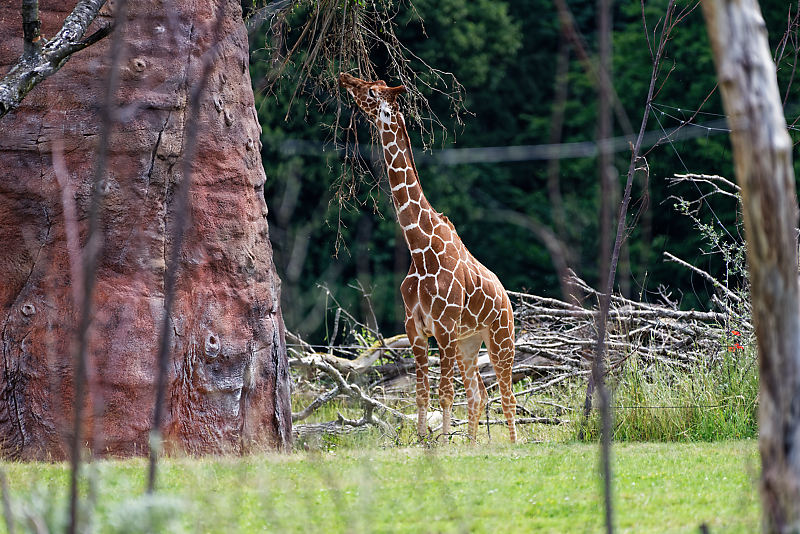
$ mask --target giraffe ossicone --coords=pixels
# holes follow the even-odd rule
[[[416,402],[418,410],[418,434],[427,435],[427,412],[429,401],[427,338],[434,337],[439,347],[441,367],[439,395],[442,412],[442,432],[449,435],[454,394],[453,373],[458,364],[465,385],[468,411],[468,434],[472,440],[476,439],[480,415],[488,400],[488,394],[477,368],[478,354],[482,345],[486,345],[498,381],[503,411],[507,421],[511,442],[516,441],[515,422],[516,402],[512,388],[512,368],[514,357],[514,336],[513,313],[508,295],[496,275],[475,259],[462,242],[449,218],[433,209],[425,197],[420,184],[403,115],[396,98],[405,91],[405,86],[389,87],[382,81],[369,82],[342,72],[338,80],[379,130],[395,211],[412,259],[409,272],[400,287],[405,309],[405,327],[415,357],[416,371]]]

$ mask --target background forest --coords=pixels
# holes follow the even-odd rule
[[[549,0],[419,0],[394,6],[398,37],[416,59],[453,74],[462,85],[465,113],[455,116],[451,101],[436,93],[428,94],[434,112],[447,130],[433,128],[434,139],[422,138],[418,130],[411,132],[420,178],[429,201],[453,221],[467,247],[510,288],[562,299],[558,275],[542,236],[552,235],[563,246],[569,266],[592,286],[598,286],[600,190],[596,152],[562,153],[558,159],[543,159],[541,147],[526,150],[520,161],[478,161],[460,164],[439,157],[441,149],[592,142],[597,138],[597,90],[581,51],[563,37],[555,4]],[[251,39],[251,69],[263,142],[262,154],[267,176],[265,190],[276,266],[282,281],[283,314],[288,328],[314,342],[330,342],[331,310],[340,305],[388,334],[402,331],[402,307],[398,287],[408,269],[409,255],[395,222],[382,167],[372,164],[372,174],[359,175],[358,189],[347,203],[337,193],[343,174],[352,167],[334,147],[337,113],[347,117],[356,110],[307,85],[298,88],[289,75],[273,86],[275,58],[297,38],[298,28],[283,34],[267,26]],[[702,14],[698,7],[689,13],[674,29],[659,76],[647,131],[653,132],[643,148],[650,175],[638,174],[628,218],[632,230],[621,255],[616,287],[623,295],[656,301],[660,286],[666,286],[683,309],[711,309],[706,281],[682,266],[664,261],[665,250],[736,286],[736,272],[714,248],[736,252],[741,240],[737,202],[717,194],[701,202],[701,226],[681,211],[675,196],[697,201],[703,194],[693,182],[670,186],[669,179],[676,173],[705,173],[733,177],[730,147]],[[629,123],[639,127],[653,63],[642,22],[644,13],[651,35],[667,4],[664,0],[646,2],[617,2],[613,14],[613,86]],[[800,84],[791,84],[797,58],[795,45],[780,43],[798,7],[783,1],[761,2],[776,60],[787,122],[794,137],[793,122],[800,112],[797,99]],[[570,1],[569,7],[589,58],[594,61],[597,49],[595,1]],[[618,187],[613,210],[615,214],[631,153],[626,142],[618,142],[613,159]],[[612,129],[615,138],[631,133],[617,115]],[[360,120],[361,151],[369,151],[367,124]],[[680,135],[664,141],[664,135],[687,121]],[[374,50],[374,63],[381,74],[382,50]],[[678,11],[696,4],[682,1]]]

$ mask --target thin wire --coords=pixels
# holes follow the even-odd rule
[[[653,103],[650,107],[657,107],[671,109],[681,112],[689,112],[688,108],[682,108],[668,105],[659,103]],[[726,115],[722,114],[697,110],[692,110],[691,113],[692,115],[699,114],[717,117],[726,117]]]
[[[612,406],[612,408],[617,409],[675,409],[698,408],[716,408],[725,406],[730,403],[718,403],[720,404],[708,405],[678,405],[656,406],[623,405],[616,406]]]
[[[659,114],[653,114],[653,118],[655,119],[664,135],[684,169],[686,173],[690,172],[674,144],[671,138],[667,133],[658,115]],[[712,206],[707,201],[703,200],[703,202],[707,207],[720,227],[731,240],[735,241],[735,238],[730,233],[715,212]],[[692,181],[691,182],[702,196],[702,192],[696,182]]]
[[[704,129],[707,131],[713,131],[730,133],[731,129],[725,128],[711,127],[686,121],[687,119],[678,117],[659,109],[658,110],[656,106],[652,106],[654,110],[659,112],[661,115],[666,116],[686,126],[692,126],[698,128]]]
[[[675,110],[682,113],[689,113],[693,116],[698,115],[704,115],[712,117],[724,118],[728,117],[724,114],[694,110],[657,103],[650,104],[654,110],[658,110],[662,114],[687,125],[706,129],[710,131],[730,132],[730,129],[724,128],[709,127],[704,125],[690,122],[687,122],[685,118],[676,117],[664,111],[660,108]],[[800,126],[792,126],[789,122],[789,117],[784,117],[787,123],[787,129],[794,131],[800,131]]]

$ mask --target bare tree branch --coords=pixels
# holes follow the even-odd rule
[[[339,394],[340,390],[338,385],[331,390],[326,392],[319,396],[300,412],[296,413],[292,413],[292,423],[306,419],[320,407],[332,400]]]
[[[40,22],[38,16],[38,0],[23,0],[23,28],[25,47],[23,54],[18,61],[0,81],[0,118],[18,107],[27,94],[37,85],[48,77],[54,74],[64,65],[71,55],[96,42],[110,33],[111,26],[102,29],[83,40],[84,35],[106,0],[80,0],[72,12],[67,16],[61,29],[53,38],[42,45],[43,39],[39,33]]]
[[[41,23],[39,19],[38,8],[38,0],[22,0],[23,37],[24,45],[23,57],[29,57],[40,51],[41,47],[41,36],[40,31]]]
[[[416,422],[416,418],[405,414],[386,405],[366,395],[360,387],[354,384],[347,382],[340,372],[334,367],[318,356],[311,356],[294,360],[293,363],[302,366],[323,371],[334,380],[342,393],[352,398],[366,407],[368,406],[390,414],[395,417],[403,421],[407,421]]]
[[[120,65],[123,52],[122,34],[118,33],[111,44],[109,74],[104,99],[104,103],[100,113],[101,128],[93,177],[87,238],[83,256],[82,298],[80,304],[81,313],[78,331],[77,349],[74,359],[74,394],[73,405],[74,421],[73,432],[70,448],[70,492],[68,533],[73,534],[79,530],[78,483],[83,443],[83,414],[88,365],[89,333],[93,315],[92,300],[96,280],[97,260],[102,245],[97,230],[99,225],[101,197],[101,185],[106,173],[111,133],[115,119],[117,104],[116,97],[120,76]],[[126,0],[119,0],[115,16],[121,25],[126,17]],[[67,28],[69,20],[80,8],[80,3],[68,17],[59,35]],[[95,0],[99,3],[97,10],[104,0]],[[63,37],[68,38],[68,33]]]
[[[727,288],[709,274],[701,269],[692,265],[685,261],[680,259],[666,251],[664,251],[664,255],[668,260],[679,264],[697,273],[707,280],[711,282],[714,287],[719,290],[732,300],[738,303],[746,304],[743,299]]]

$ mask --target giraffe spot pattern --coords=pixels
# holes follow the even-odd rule
[[[342,74],[340,82],[354,98],[357,104],[374,122],[379,130],[397,218],[413,260],[408,274],[400,286],[406,314],[406,329],[415,358],[418,417],[418,432],[424,435],[429,397],[429,379],[427,375],[427,338],[434,336],[440,349],[441,375],[439,393],[443,414],[443,433],[449,432],[452,402],[454,397],[453,374],[457,364],[464,379],[469,414],[468,433],[474,439],[477,433],[478,417],[488,398],[488,394],[477,370],[477,358],[480,347],[485,344],[496,373],[511,439],[516,440],[514,420],[516,403],[511,386],[511,372],[514,356],[513,316],[509,298],[498,278],[469,253],[448,218],[431,207],[424,195],[414,165],[404,119],[395,98],[399,88],[389,88],[382,82],[368,82]]]

